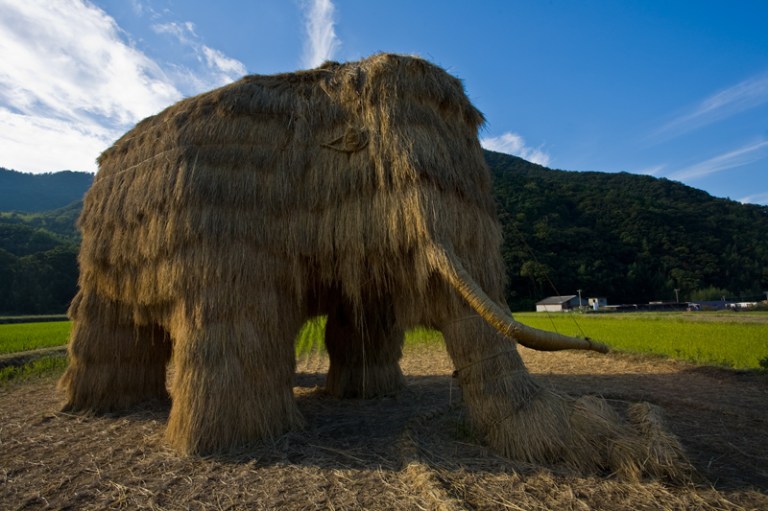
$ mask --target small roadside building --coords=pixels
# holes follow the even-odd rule
[[[562,312],[572,310],[579,307],[579,297],[576,295],[567,295],[563,296],[550,296],[536,303],[536,312]]]

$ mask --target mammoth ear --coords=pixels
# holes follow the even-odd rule
[[[339,152],[352,153],[357,152],[367,147],[369,140],[367,131],[363,128],[348,125],[342,135],[335,139],[326,143],[321,144],[322,147],[334,150]]]

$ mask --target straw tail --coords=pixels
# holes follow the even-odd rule
[[[489,297],[466,270],[460,260],[449,247],[441,247],[433,244],[430,251],[431,263],[459,294],[480,316],[500,333],[506,337],[515,340],[526,347],[541,351],[554,351],[572,349],[592,350],[602,353],[608,353],[608,347],[601,343],[595,342],[587,338],[582,339],[562,335],[557,333],[544,331],[529,327],[516,321]]]

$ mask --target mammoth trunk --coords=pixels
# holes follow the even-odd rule
[[[504,336],[515,340],[526,347],[542,351],[552,351],[570,349],[577,349],[590,350],[606,353],[608,349],[606,345],[586,339],[575,338],[531,328],[516,321],[488,296],[465,269],[459,259],[450,248],[433,245],[430,251],[431,263],[469,305],[488,323]]]

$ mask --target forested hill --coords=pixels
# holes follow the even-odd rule
[[[715,198],[702,191],[668,180],[622,173],[578,172],[551,170],[505,154],[485,152],[493,175],[498,211],[504,232],[503,253],[507,267],[508,297],[512,310],[532,310],[536,301],[553,294],[576,294],[580,288],[584,297],[607,297],[610,303],[646,303],[652,300],[674,300],[676,288],[681,301],[727,298],[761,299],[768,288],[768,208]],[[70,172],[41,175],[32,175],[0,169],[0,313],[63,313],[76,288],[77,271],[76,260],[78,239],[74,224],[82,203],[78,202],[92,181],[91,174]],[[44,212],[10,214],[10,210]]]
[[[28,174],[0,168],[0,314],[39,314],[64,312],[75,293],[78,271],[76,264],[79,240],[75,225],[76,220],[82,207],[82,197],[92,182],[93,174],[67,171],[43,174]]]
[[[81,199],[93,180],[93,174],[83,172],[63,171],[54,173],[32,174],[19,172],[0,167],[0,211],[38,212],[61,208]]]
[[[768,286],[768,207],[742,204],[731,200],[715,198],[705,192],[669,180],[623,173],[579,172],[551,170],[505,154],[486,152],[486,159],[492,170],[499,214],[505,237],[503,249],[508,275],[508,299],[513,310],[530,309],[535,301],[553,294],[576,294],[580,288],[583,296],[606,296],[610,303],[646,303],[652,300],[674,300],[676,288],[681,301],[729,298],[760,299]]]
[[[52,211],[31,213],[0,212],[0,314],[32,314],[63,313],[75,294],[78,274],[77,259],[79,238],[74,226],[83,202],[79,201],[66,207]]]

